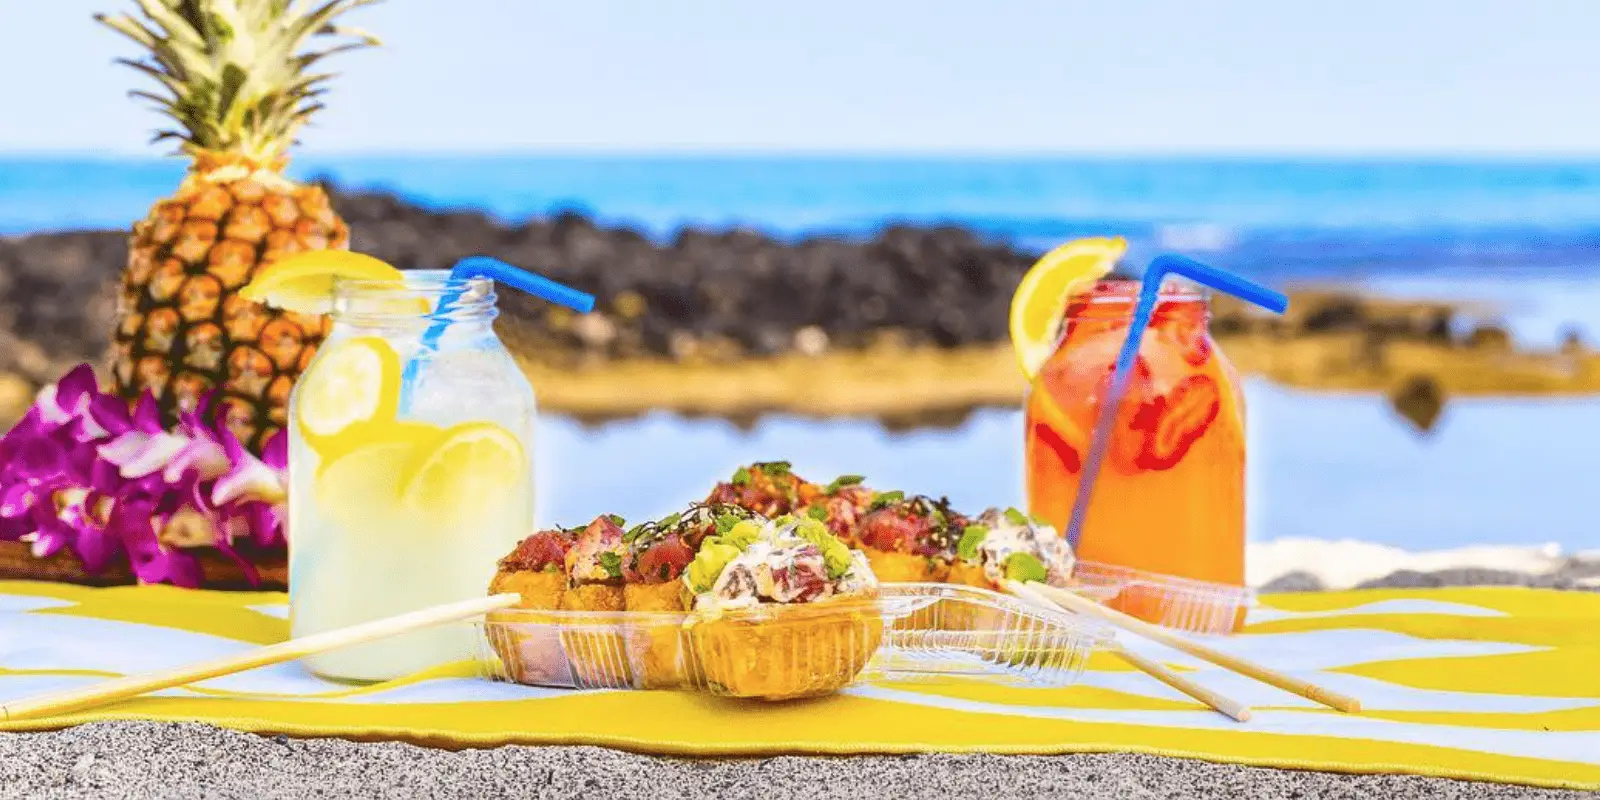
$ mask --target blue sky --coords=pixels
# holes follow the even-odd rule
[[[387,39],[387,49],[341,56],[330,108],[302,138],[311,151],[772,150],[887,152],[1600,154],[1600,3],[1589,0],[1343,0],[1332,2],[1137,0],[923,0],[630,0],[388,0],[351,18]],[[145,144],[156,119],[123,94],[141,79],[110,59],[132,53],[120,38],[90,21],[91,12],[133,8],[132,0],[0,0],[0,151],[158,152]]]

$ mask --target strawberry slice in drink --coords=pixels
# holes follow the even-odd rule
[[[1188,301],[1165,301],[1157,305],[1146,336],[1147,352],[1152,344],[1164,351],[1179,358],[1190,367],[1203,367],[1211,358],[1214,348],[1208,334],[1207,324],[1202,310],[1192,308]]]
[[[1055,418],[1045,420],[1059,433],[1071,431],[1070,437],[1063,433],[1061,447],[1071,453],[1061,456],[1071,474],[1079,472],[1086,457],[1092,430],[1110,393],[1116,362],[1128,330],[1122,322],[1093,321],[1073,330],[1064,342],[1062,357],[1051,362],[1040,375],[1037,390],[1057,399],[1048,405],[1056,410]],[[1155,331],[1147,330],[1118,406],[1105,458],[1116,468],[1127,473],[1139,471],[1135,461],[1142,449],[1144,437],[1141,431],[1131,430],[1134,421],[1142,408],[1150,402],[1155,392],[1155,374],[1147,354],[1159,351],[1163,344],[1154,340]],[[1081,424],[1057,422],[1067,416],[1061,409],[1063,403],[1082,412]]]
[[[1029,401],[1032,414],[1030,440],[1035,443],[1028,455],[1034,474],[1053,474],[1059,470],[1073,475],[1081,470],[1086,449],[1087,437],[1080,426],[1067,414],[1047,391],[1040,391]]]
[[[1218,415],[1222,403],[1218,384],[1209,375],[1197,374],[1184,378],[1168,393],[1156,398],[1144,406],[1133,421],[1132,428],[1144,432],[1143,445],[1134,462],[1140,467],[1152,470],[1167,470],[1180,462],[1192,446],[1206,431]]]
[[[1079,448],[1068,442],[1054,429],[1042,423],[1034,423],[1032,427],[1032,446],[1028,455],[1032,474],[1053,474],[1057,472],[1075,474],[1081,470],[1083,454]]]

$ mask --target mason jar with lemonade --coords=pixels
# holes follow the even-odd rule
[[[267,270],[246,289],[246,298],[304,313],[331,313],[332,332],[295,386],[290,401],[289,583],[291,636],[301,637],[482,594],[494,573],[496,561],[533,528],[532,444],[536,407],[534,391],[491,327],[496,314],[494,283],[486,278],[458,278],[445,271],[400,271],[374,258],[347,252],[322,252],[285,259]],[[387,680],[475,656],[475,635],[469,626],[444,626],[313,656],[306,661],[313,672],[329,679],[358,682]]]

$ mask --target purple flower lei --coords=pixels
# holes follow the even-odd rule
[[[235,547],[243,541],[260,550],[284,546],[287,475],[287,437],[282,431],[271,438],[258,459],[209,410],[209,398],[182,415],[173,430],[162,429],[155,399],[147,394],[131,410],[120,397],[100,391],[91,367],[82,364],[39,394],[35,403],[13,429],[0,438],[0,541],[26,541],[35,557],[46,558],[66,549],[92,574],[125,557],[138,581],[198,588],[202,575],[193,548],[211,546],[240,565],[251,585],[260,583],[256,569]]]

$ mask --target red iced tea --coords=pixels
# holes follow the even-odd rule
[[[1244,585],[1244,533],[1245,451],[1243,403],[1237,375],[1209,335],[1207,300],[1196,293],[1167,286],[1162,292],[1117,413],[1110,444],[1094,486],[1077,551],[1079,559],[1239,588]],[[1033,383],[1026,405],[1027,494],[1031,512],[1065,532],[1076,497],[1089,441],[1134,311],[1140,284],[1130,281],[1102,281],[1091,291],[1075,298],[1065,311],[1062,340]],[[1173,603],[1194,601],[1147,587],[1125,590],[1111,605],[1152,622],[1171,622]],[[1238,628],[1241,615],[1230,610],[1232,628]]]

